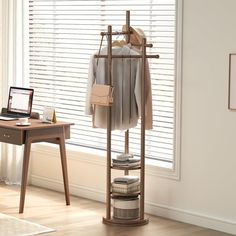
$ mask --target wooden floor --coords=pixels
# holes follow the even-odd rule
[[[224,236],[231,235],[224,233],[174,221],[158,217],[148,216],[150,221],[148,225],[136,227],[121,227],[104,225],[102,222],[102,218],[105,213],[105,205],[101,203],[77,197],[71,197],[71,206],[66,206],[65,203],[63,194],[35,187],[28,187],[27,189],[25,205],[25,210],[23,214],[18,214],[18,211],[20,191],[19,187],[13,186],[6,186],[0,183],[0,212],[6,214],[31,221],[57,230],[55,232],[43,235],[55,236],[53,235],[63,236],[67,235],[84,236]]]

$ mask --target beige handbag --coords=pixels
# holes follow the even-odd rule
[[[113,94],[114,88],[112,86],[99,84],[93,84],[91,93],[90,102],[90,103],[94,105],[107,106],[111,106],[113,102]]]
[[[113,94],[114,88],[110,85],[97,84],[96,81],[92,86],[91,94],[90,99],[90,103],[93,105],[107,106],[111,106],[113,102]],[[104,35],[102,35],[102,36],[99,49],[98,55],[100,55],[100,53],[102,45]],[[98,61],[99,59],[98,57],[97,64],[98,66]]]

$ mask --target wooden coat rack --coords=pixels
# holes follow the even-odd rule
[[[144,211],[144,201],[145,179],[145,97],[146,65],[146,58],[159,58],[159,55],[146,55],[146,47],[152,47],[152,44],[146,44],[146,38],[142,38],[142,44],[134,44],[133,45],[131,41],[132,46],[137,46],[141,47],[141,55],[112,55],[112,35],[126,35],[126,42],[130,43],[131,34],[133,33],[132,29],[130,26],[130,11],[126,11],[126,30],[121,32],[112,32],[112,26],[108,26],[108,32],[101,32],[101,36],[107,36],[107,55],[95,55],[95,58],[107,58],[107,66],[108,84],[111,85],[112,77],[112,58],[140,58],[142,61],[141,100],[141,138],[140,163],[140,167],[133,167],[129,168],[119,167],[112,167],[111,164],[111,107],[108,107],[107,118],[107,172],[106,195],[106,217],[103,217],[103,223],[112,225],[133,226],[143,225],[148,223],[148,218],[145,218]],[[127,175],[129,174],[129,170],[140,169],[140,200],[139,217],[138,219],[128,220],[115,219],[111,217],[111,169],[115,169],[124,170],[124,174]],[[129,153],[129,129],[125,133],[125,153]]]

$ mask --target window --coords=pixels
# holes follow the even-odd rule
[[[58,118],[67,121],[72,121],[76,124],[72,128],[71,138],[68,142],[72,144],[99,149],[106,149],[106,130],[91,128],[91,117],[84,115],[85,98],[87,82],[88,67],[90,56],[98,50],[100,41],[100,31],[107,31],[107,25],[112,25],[113,29],[120,31],[125,22],[125,10],[131,10],[131,26],[141,28],[147,36],[147,41],[153,43],[154,47],[148,50],[148,54],[160,54],[160,59],[149,59],[152,83],[154,129],[146,132],[146,155],[149,159],[165,161],[172,163],[174,158],[175,141],[176,77],[176,0],[152,0],[148,1],[138,0],[100,0],[95,1],[77,0],[29,0],[29,73],[30,87],[35,89],[33,109],[42,113],[44,106],[55,106]],[[130,129],[130,152],[139,154],[140,140],[140,128]],[[120,132],[112,132],[112,149],[122,153],[124,149],[124,134]]]

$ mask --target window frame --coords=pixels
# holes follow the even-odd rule
[[[157,160],[153,161],[146,159],[147,173],[152,175],[170,178],[178,180],[180,179],[180,170],[181,148],[181,111],[182,77],[182,18],[183,0],[176,0],[176,32],[175,63],[175,114],[174,121],[175,125],[173,142],[174,140],[174,148],[173,163],[172,168],[162,163],[166,162]],[[29,43],[24,43],[23,47],[24,55],[24,75],[29,79],[29,53],[28,55]],[[27,25],[28,17],[28,1],[23,1],[24,7],[23,6],[24,16],[24,42],[28,41],[29,34],[28,33],[28,23]],[[82,153],[88,154],[94,153],[92,148],[82,148]],[[75,152],[74,145],[68,145],[67,143],[68,152]],[[94,161],[97,163],[103,163],[105,160],[102,159]],[[103,156],[105,151],[98,152]],[[77,152],[81,153],[81,150]]]

